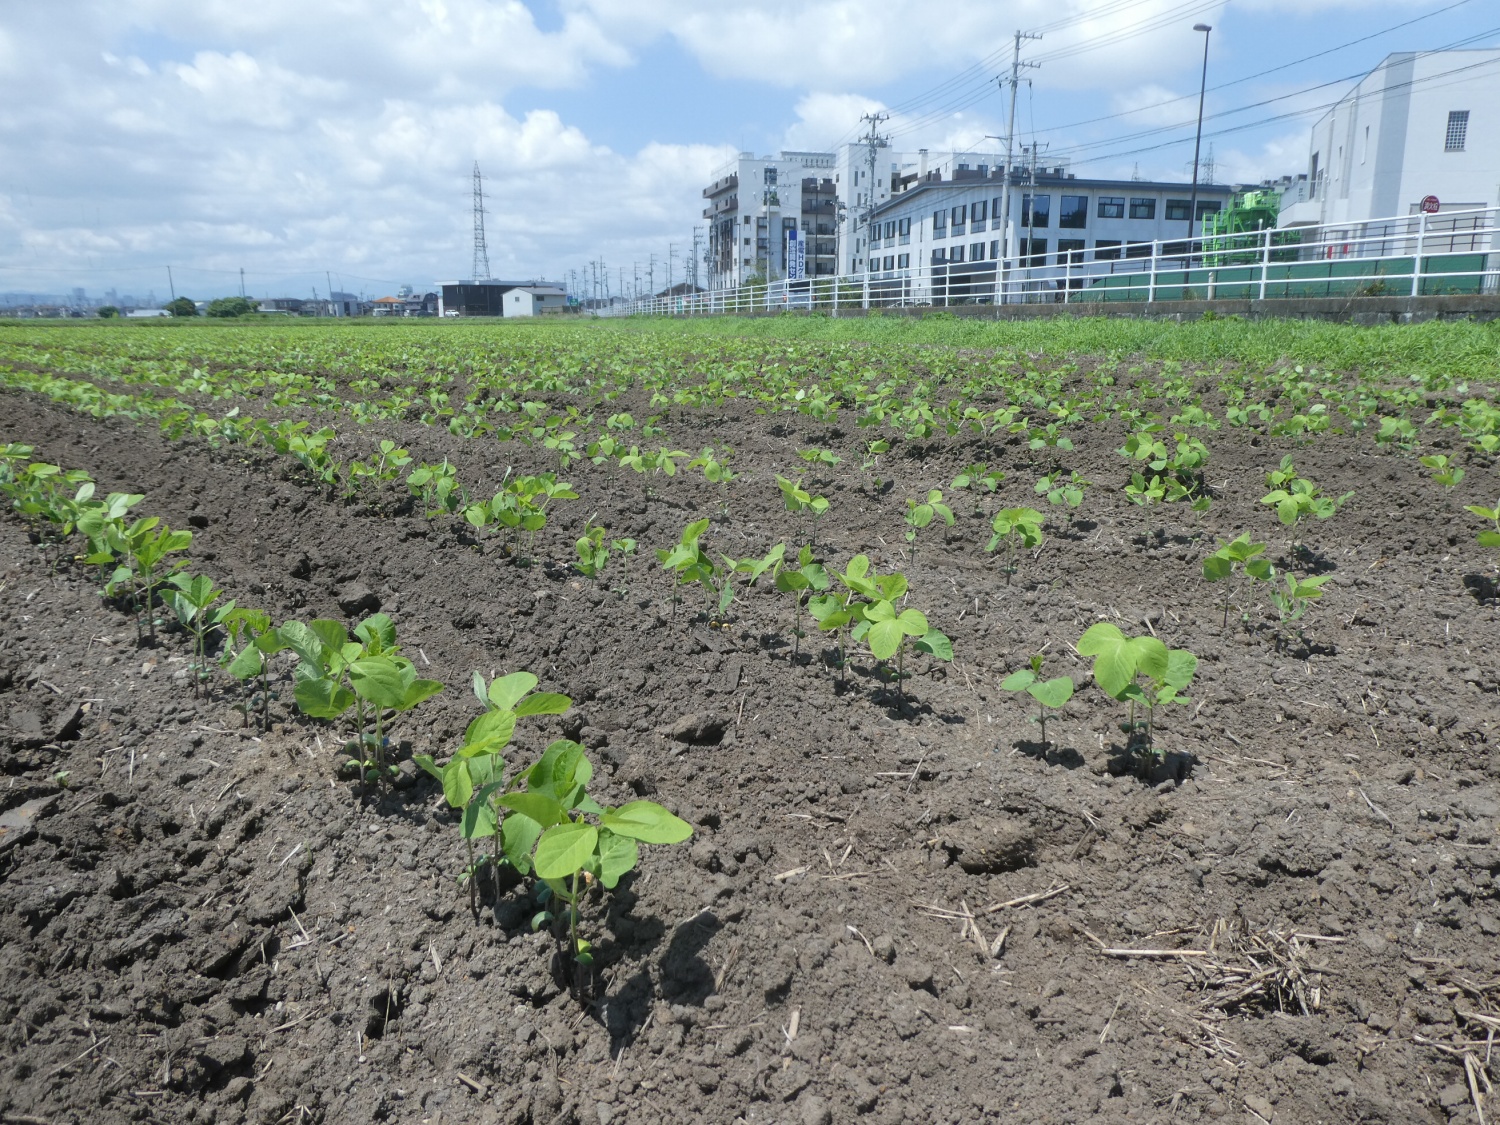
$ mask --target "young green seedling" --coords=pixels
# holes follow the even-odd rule
[[[1289,573],[1284,575],[1286,591],[1279,590],[1273,582],[1270,597],[1277,608],[1283,623],[1296,621],[1303,617],[1312,601],[1320,599],[1323,594],[1322,585],[1331,579],[1332,575],[1299,578]]]
[[[235,603],[233,599],[215,606],[223,591],[215,587],[211,579],[205,575],[192,576],[179,572],[168,577],[164,600],[173,611],[182,627],[194,636],[194,693],[198,693],[207,672],[206,646],[208,637],[214,630],[222,627],[228,615],[234,611]]]
[[[953,512],[943,501],[943,494],[940,490],[934,489],[929,491],[925,502],[920,502],[912,498],[907,498],[907,513],[905,519],[907,529],[905,536],[911,547],[910,554],[911,562],[915,561],[918,532],[931,524],[934,518],[941,518],[947,528],[953,526],[955,519]]]
[[[1290,455],[1283,458],[1279,470],[1273,470],[1267,474],[1267,482],[1273,490],[1261,498],[1260,503],[1274,507],[1281,524],[1292,527],[1311,514],[1320,520],[1330,519],[1353,494],[1352,490],[1335,499],[1324,495],[1314,482],[1298,476]]]
[[[167,556],[186,550],[191,543],[192,533],[186,530],[173,531],[161,523],[157,516],[135,521],[125,532],[123,537],[131,571],[135,575],[143,613],[147,616],[149,635],[154,643],[155,637],[154,599],[156,591],[167,576],[186,564],[186,560],[170,560]],[[136,632],[139,640],[139,619]]]
[[[505,822],[529,822],[524,829],[505,839],[506,858],[520,871],[530,870],[544,883],[543,910],[533,918],[533,929],[549,922],[567,922],[569,955],[577,966],[590,966],[593,960],[592,944],[579,935],[583,894],[591,882],[611,891],[639,861],[638,844],[671,844],[684,842],[692,836],[691,826],[657,803],[637,800],[616,808],[601,806],[586,790],[594,771],[581,744],[562,739],[551,744],[538,762],[518,777],[525,790],[507,792],[496,799],[510,813]],[[565,907],[563,914],[554,913],[547,904],[555,900]]]
[[[798,484],[778,475],[776,479],[787,511],[795,513],[808,513],[810,518],[811,540],[815,545],[817,523],[829,508],[829,501],[823,496],[814,496]]]
[[[287,648],[277,630],[272,627],[270,618],[264,611],[248,608],[236,608],[226,615],[223,623],[230,635],[230,646],[239,650],[229,662],[227,670],[232,677],[242,682],[258,676],[260,683],[260,703],[262,730],[269,730],[269,665],[270,657]],[[245,702],[242,714],[248,726],[248,711],[253,699]]]
[[[792,633],[794,637],[794,661],[799,655],[800,638],[804,635],[800,625],[800,614],[803,598],[815,591],[820,592],[827,591],[831,580],[822,564],[815,562],[809,545],[804,545],[798,555],[797,566],[778,569],[775,578],[775,586],[778,591],[788,594],[792,600]]]
[[[1262,557],[1267,545],[1263,543],[1253,543],[1248,532],[1227,543],[1222,545],[1204,561],[1202,570],[1204,578],[1211,583],[1231,577],[1235,570],[1240,570],[1251,582],[1262,581],[1274,582],[1275,571],[1268,560]],[[1227,615],[1231,599],[1227,589],[1222,626],[1227,627]]]
[[[1003,544],[1005,548],[1007,581],[1017,570],[1018,550],[1039,547],[1043,541],[1043,513],[1028,507],[1004,508],[996,514],[992,522],[993,534],[986,548],[987,552],[993,552]]]
[[[1462,481],[1466,475],[1464,469],[1454,464],[1449,456],[1443,455],[1428,455],[1419,458],[1420,464],[1430,470],[1434,481],[1447,488],[1452,488]]]
[[[1092,483],[1084,478],[1077,470],[1073,470],[1068,478],[1064,478],[1060,469],[1037,479],[1033,490],[1039,495],[1045,496],[1048,502],[1055,506],[1065,506],[1069,511],[1069,520],[1073,519],[1071,510],[1080,506],[1084,497],[1085,489]]]
[[[1197,668],[1197,656],[1186,650],[1171,650],[1154,636],[1127,637],[1112,623],[1098,622],[1085,631],[1076,647],[1080,655],[1094,657],[1092,672],[1096,683],[1105,694],[1129,705],[1129,721],[1123,727],[1128,737],[1128,745],[1137,758],[1138,767],[1143,774],[1162,759],[1154,744],[1154,711],[1156,706],[1172,702],[1188,702],[1187,697],[1181,694],[1191,683]],[[1135,718],[1137,703],[1146,704],[1148,716],[1143,733]]]
[[[1477,542],[1482,546],[1493,548],[1500,547],[1500,501],[1498,499],[1494,508],[1472,505],[1465,506],[1467,510],[1483,519],[1491,522],[1495,526],[1477,534]]]
[[[965,490],[972,487],[982,492],[994,492],[1003,481],[1006,475],[1002,469],[990,469],[987,463],[979,462],[968,466],[954,478],[950,485],[953,490]]]
[[[1035,721],[1040,724],[1043,746],[1048,745],[1045,728],[1047,708],[1061,709],[1073,695],[1075,686],[1070,676],[1062,676],[1043,682],[1040,677],[1044,657],[1039,653],[1031,656],[1027,668],[1016,671],[1001,682],[1000,687],[1008,691],[1024,691],[1038,702],[1039,710]]]
[[[726,592],[732,600],[732,589],[699,541],[708,528],[711,520],[705,518],[686,525],[676,545],[670,549],[657,549],[656,554],[664,570],[674,577],[675,586],[700,584],[711,597],[716,593],[722,598]],[[674,614],[678,598],[674,591],[673,598]]]

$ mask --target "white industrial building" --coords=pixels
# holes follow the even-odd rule
[[[1010,212],[1010,244],[1028,267],[1064,265],[1069,254],[1074,264],[1151,256],[1153,243],[1180,240],[1197,233],[1202,218],[1228,205],[1234,190],[1225,185],[1199,184],[1195,209],[1190,184],[1108,179],[1079,179],[1058,168],[1037,174],[1034,183],[1017,184],[1012,176]],[[868,272],[879,276],[916,267],[979,263],[992,271],[1004,250],[1005,178],[1001,170],[956,169],[952,179],[940,179],[935,171],[874,210],[867,252]]]
[[[1398,52],[1388,56],[1315,124],[1310,139],[1306,198],[1283,198],[1280,226],[1345,227],[1375,219],[1419,213],[1423,199],[1435,198],[1438,212],[1500,206],[1500,49]]]

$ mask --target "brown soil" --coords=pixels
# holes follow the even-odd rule
[[[456,877],[466,856],[438,787],[415,769],[377,799],[338,777],[340,736],[275,704],[270,734],[244,728],[235,684],[194,697],[180,634],[138,648],[132,620],[101,603],[87,574],[51,562],[14,517],[0,521],[0,712],[4,725],[0,850],[0,1122],[687,1122],[1476,1121],[1469,1088],[1500,1077],[1484,1039],[1500,1023],[1496,723],[1500,718],[1494,573],[1460,505],[1499,494],[1493,470],[1476,464],[1457,498],[1366,438],[1328,437],[1303,447],[1229,430],[1208,436],[1217,501],[1209,514],[1144,513],[1124,502],[1118,432],[1086,427],[1067,463],[1095,481],[1073,526],[1050,512],[1049,537],[1009,582],[983,548],[996,507],[1034,502],[1026,447],[954,441],[898,447],[874,473],[901,482],[878,491],[850,460],[824,474],[833,510],[817,531],[819,552],[840,565],[857,550],[912,576],[911,602],[955,640],[952,666],[908,660],[905,695],[862,659],[841,680],[825,637],[790,648],[786,598],[757,588],[713,627],[691,599],[674,609],[651,552],[699,515],[713,515],[712,546],[739,557],[805,534],[774,488],[808,443],[847,449],[856,435],[803,434],[737,406],[667,421],[676,449],[732,442],[743,477],[722,494],[697,477],[652,478],[579,464],[568,472],[582,499],[559,507],[525,564],[389,497],[354,507],[324,496],[276,458],[162,440],[154,429],[79,418],[25,396],[5,395],[6,435],[113,488],[147,492],[141,511],[196,528],[192,566],[281,620],[380,604],[425,672],[451,686],[395,728],[404,751],[445,755],[475,711],[470,673],[529,669],[576,707],[525,731],[518,759],[564,733],[588,744],[610,803],[648,793],[695,824],[690,846],[651,848],[611,902],[589,905],[600,966],[587,1004],[571,995],[524,887],[485,888],[477,920]],[[1282,557],[1292,546],[1258,500],[1263,474],[1287,451],[1331,493],[1356,492],[1336,518],[1306,529],[1310,567],[1334,575],[1299,636],[1254,606],[1221,628],[1221,592],[1198,575],[1213,542],[1252,528]],[[1169,760],[1148,783],[1124,770],[1118,707],[1095,690],[1069,642],[1103,618],[1196,651],[1202,662],[1190,703],[1157,716]],[[395,434],[422,460],[450,456],[471,488],[552,466],[537,452],[410,426]],[[913,564],[902,539],[904,502],[983,456],[1011,474],[998,496],[952,494],[958,525],[926,531]],[[997,683],[1045,648],[1048,672],[1081,685],[1040,743],[1030,708]],[[568,567],[584,515],[641,541],[641,554],[590,583]]]

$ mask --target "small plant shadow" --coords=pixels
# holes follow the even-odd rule
[[[1160,762],[1154,762],[1144,773],[1140,767],[1140,761],[1134,751],[1118,744],[1111,744],[1107,768],[1111,776],[1136,776],[1145,784],[1153,787],[1168,781],[1181,783],[1191,777],[1198,760],[1194,755],[1177,751],[1168,751]]]
[[[1013,743],[1014,748],[1022,754],[1051,766],[1058,766],[1070,770],[1074,770],[1086,765],[1086,761],[1078,751],[1071,747],[1063,747],[1051,742],[1046,743],[1022,739]]]
[[[1476,573],[1464,575],[1462,581],[1465,588],[1480,605],[1494,605],[1500,597],[1500,586],[1493,577]]]

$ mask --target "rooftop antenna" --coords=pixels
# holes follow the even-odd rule
[[[474,281],[490,280],[490,276],[484,222],[482,175],[476,159],[474,164],[472,177],[473,185],[473,252],[472,275]]]

